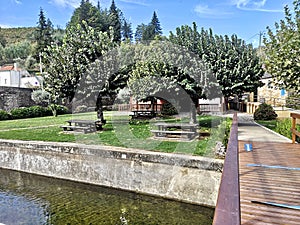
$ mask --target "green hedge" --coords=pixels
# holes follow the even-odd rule
[[[11,115],[7,112],[3,110],[0,110],[0,120],[7,120],[11,119]]]
[[[17,119],[31,118],[38,117],[51,116],[52,114],[52,112],[50,108],[48,107],[36,106],[33,106],[29,107],[25,107],[13,109],[9,112],[11,113],[5,112],[7,111],[0,110],[0,120]],[[57,109],[57,115],[60,115],[69,113],[69,111],[67,107],[63,106],[58,106]]]

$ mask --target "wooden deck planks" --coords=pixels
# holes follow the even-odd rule
[[[252,142],[253,147],[253,151],[247,153],[244,149],[244,144],[249,142],[239,141],[239,160],[240,182],[241,210],[241,220],[242,224],[253,224],[257,225],[264,224],[270,224],[274,225],[279,224],[283,224],[300,225],[300,210],[253,203],[250,201],[270,202],[300,206],[300,145],[296,144],[282,143]],[[256,164],[262,166],[254,166],[248,164]]]

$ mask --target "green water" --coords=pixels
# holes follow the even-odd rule
[[[50,178],[12,171],[8,170],[0,169],[0,223],[11,225],[60,224],[58,225],[77,224],[83,225],[88,224],[99,225],[104,224],[111,225],[149,225],[153,224],[188,225],[205,225],[212,224],[214,209],[182,203],[113,189]]]

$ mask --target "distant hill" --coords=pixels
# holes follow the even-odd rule
[[[10,44],[20,42],[26,40],[31,41],[29,42],[34,42],[34,33],[36,28],[34,27],[20,27],[16,28],[1,28],[1,31],[0,31],[3,35],[7,43],[7,45]]]

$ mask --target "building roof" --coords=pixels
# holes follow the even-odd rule
[[[265,72],[263,76],[262,75],[262,79],[266,79],[274,77],[272,75],[266,72]]]
[[[15,70],[15,69],[14,65],[5,65],[1,67],[0,66],[0,71],[11,71]],[[16,68],[18,72],[19,70],[20,72],[20,68]]]

